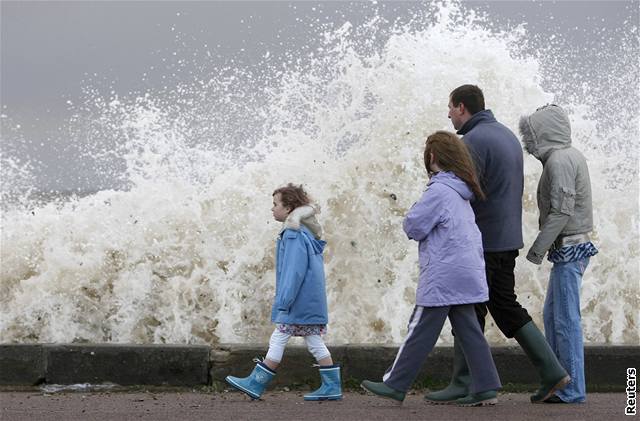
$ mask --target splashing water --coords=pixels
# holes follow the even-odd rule
[[[118,174],[124,188],[44,203],[15,203],[15,188],[29,196],[29,174],[3,156],[2,266],[0,270],[0,342],[104,342],[171,343],[265,342],[272,329],[269,318],[274,288],[274,242],[279,228],[270,215],[271,191],[286,182],[303,183],[322,208],[321,220],[328,243],[325,256],[330,317],[329,343],[401,342],[414,300],[418,272],[416,244],[406,239],[401,227],[402,216],[419,196],[427,180],[421,159],[425,136],[436,129],[452,129],[445,113],[449,91],[463,83],[481,85],[489,106],[500,121],[515,130],[519,116],[557,98],[543,86],[560,86],[540,50],[527,54],[522,46],[531,42],[522,26],[501,31],[491,28],[487,20],[450,3],[418,13],[410,23],[391,25],[377,17],[358,27],[348,24],[326,31],[322,45],[302,64],[246,69],[224,69],[214,78],[181,84],[178,88],[135,97],[105,99],[87,87],[87,100],[70,123],[79,137],[89,139],[85,157],[104,173]],[[638,126],[618,123],[595,112],[586,87],[583,93],[564,105],[571,114],[574,144],[589,158],[594,200],[594,241],[600,249],[584,276],[582,296],[583,323],[586,342],[638,344]],[[520,258],[516,270],[518,298],[540,326],[550,263],[537,267]],[[525,157],[524,244],[529,247],[538,231],[535,190],[542,167],[534,158]],[[620,78],[637,85],[637,67],[618,66]],[[507,341],[493,324],[488,322],[487,337],[494,345]],[[623,43],[627,49],[638,51],[635,27]],[[440,342],[452,342],[446,328]]]

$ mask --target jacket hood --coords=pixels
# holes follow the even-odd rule
[[[321,239],[323,233],[322,228],[315,215],[308,217],[301,220],[301,225],[308,229],[313,235],[317,240]]]
[[[456,176],[453,172],[446,171],[442,171],[433,175],[429,181],[428,186],[429,186],[435,183],[440,183],[446,185],[456,191],[463,199],[471,201],[475,197],[472,191],[466,182]]]
[[[567,148],[571,146],[571,131],[569,119],[566,111],[557,105],[549,104],[537,109],[534,113],[528,116],[522,116],[519,124],[519,128],[525,150],[543,162],[545,162],[551,153],[555,150]]]
[[[308,238],[316,254],[320,254],[323,252],[326,242],[321,240],[322,228],[315,215],[321,211],[317,204],[312,205],[304,206],[297,208],[288,215],[283,224],[280,235],[286,230],[289,229],[299,231]]]
[[[283,223],[280,233],[286,229],[298,230],[303,225],[313,234],[316,239],[321,239],[322,235],[322,228],[317,219],[316,215],[320,213],[320,209],[319,205],[314,203],[309,205],[302,206],[295,209],[291,212]]]
[[[318,239],[307,227],[303,221],[303,225],[300,230],[309,240],[316,254],[322,254],[325,246],[326,246],[326,241]]]
[[[483,110],[473,115],[470,119],[466,121],[463,125],[457,132],[457,134],[463,135],[467,133],[476,126],[480,122],[490,123],[497,122],[491,110]]]

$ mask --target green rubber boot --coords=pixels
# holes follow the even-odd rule
[[[497,391],[493,390],[486,391],[477,393],[472,393],[465,397],[456,400],[456,405],[465,407],[482,406],[495,405],[497,402]]]
[[[453,373],[450,383],[445,389],[427,393],[424,397],[426,401],[436,404],[445,404],[456,403],[457,399],[465,397],[469,394],[469,388],[471,381],[471,377],[460,342],[454,337]]]
[[[536,403],[541,403],[545,400],[554,395],[554,391],[564,388],[570,381],[570,377],[567,372],[561,365],[543,335],[532,320],[518,330],[514,335],[515,338],[530,360],[538,372],[541,380],[540,387],[535,394],[530,397],[531,402]]]
[[[397,403],[402,404],[405,398],[405,393],[394,389],[388,386],[382,382],[373,382],[368,380],[364,380],[361,384],[361,387],[365,390],[376,395],[396,402]]]

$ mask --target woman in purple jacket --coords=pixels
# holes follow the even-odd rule
[[[471,386],[469,395],[456,400],[456,404],[463,406],[494,405],[497,401],[497,391],[501,386],[488,344],[482,332],[474,310],[474,304],[488,301],[488,288],[486,283],[481,234],[475,222],[475,217],[469,201],[475,198],[484,199],[470,155],[464,144],[454,133],[439,131],[428,137],[424,154],[425,166],[430,178],[427,189],[406,215],[403,225],[404,230],[409,238],[419,242],[419,259],[420,273],[416,296],[416,305],[410,319],[407,335],[399,350],[395,360],[383,376],[383,382],[363,381],[361,385],[364,389],[379,396],[402,402],[406,393],[414,381],[424,361],[433,348],[448,316],[457,339],[461,342],[471,373]]]

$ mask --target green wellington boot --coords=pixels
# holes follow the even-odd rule
[[[486,391],[477,393],[471,393],[467,396],[460,398],[455,401],[456,405],[465,407],[480,406],[495,405],[497,402],[497,391],[493,390]]]
[[[405,393],[394,389],[386,385],[382,382],[373,382],[368,380],[364,380],[361,384],[361,387],[365,390],[383,398],[390,399],[400,404],[404,401],[405,397]]]
[[[469,393],[469,388],[471,381],[471,377],[460,342],[454,338],[453,373],[449,385],[444,389],[427,393],[424,397],[426,401],[436,404],[447,404],[456,403],[457,399],[466,397]]]
[[[532,320],[518,330],[514,335],[515,338],[530,360],[538,372],[541,379],[541,383],[540,387],[535,394],[530,397],[531,402],[536,403],[541,403],[545,400],[553,396],[555,390],[563,389],[570,381],[570,377],[566,371],[561,365],[543,335]]]

